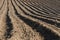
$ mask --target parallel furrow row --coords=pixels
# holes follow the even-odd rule
[[[46,3],[43,3],[43,0],[2,0],[0,6],[0,40],[60,40],[60,12],[56,9],[49,7],[50,6]]]

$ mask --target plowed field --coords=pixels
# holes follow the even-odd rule
[[[60,1],[58,0],[0,0],[0,40],[60,40]]]

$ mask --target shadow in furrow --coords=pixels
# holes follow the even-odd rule
[[[13,29],[13,24],[12,26],[11,20],[8,15],[8,13],[9,9],[8,9],[7,13],[6,17],[7,15],[6,21],[7,29],[6,30],[6,34],[5,32],[6,39],[9,38],[11,38],[12,34],[11,33]]]
[[[30,2],[31,3],[30,6],[29,6],[30,8],[32,7],[34,7],[35,9],[39,10],[38,12],[41,11],[40,9],[42,9],[42,12],[45,12],[46,14],[50,14],[46,11],[47,9],[45,7],[41,8],[41,5],[37,7],[37,6],[35,6]],[[50,10],[50,13],[56,14]],[[25,4],[23,1],[20,1],[22,2]],[[49,11],[49,9],[48,10]],[[28,6],[28,5],[27,5]],[[31,7],[30,6],[31,6]],[[44,9],[43,8],[44,8]],[[46,10],[45,10],[46,9]],[[36,10],[35,10],[36,11]]]
[[[58,12],[55,10],[40,2],[40,3],[38,3],[39,5],[36,4],[37,6],[33,6],[32,4],[31,6],[36,7],[39,9],[42,6],[43,8],[42,9],[44,9],[46,11],[48,10],[50,12],[54,14],[57,14],[55,13],[56,11],[58,14],[59,12]],[[31,4],[33,3],[30,1]],[[55,12],[52,12],[55,11]],[[52,11],[52,10],[54,10]],[[33,2],[34,3],[34,2]],[[42,5],[41,5],[42,4]],[[44,5],[45,5],[45,6]],[[46,7],[45,7],[46,6]],[[45,9],[46,9],[46,10]],[[51,10],[50,10],[51,9]]]
[[[42,11],[40,10],[41,12],[37,11],[32,8],[24,3],[22,4],[17,0],[21,5],[33,14],[38,16],[42,16],[47,18],[50,18],[50,19],[56,19],[51,17],[51,16],[50,17],[47,17],[48,15],[46,15],[46,14],[50,14],[44,11],[44,9]],[[25,4],[28,7],[35,11],[35,12],[40,13],[40,15],[39,14],[37,14],[31,11],[32,11],[25,7],[23,4]],[[43,12],[46,13],[46,14],[41,13]],[[16,3],[16,2],[15,2]],[[45,16],[44,16],[45,15]]]
[[[24,3],[23,3],[24,5],[20,4],[25,7],[25,8],[32,13],[32,11],[26,8],[24,5],[25,5],[38,13],[39,13],[39,14],[35,14],[34,12],[33,14],[37,15],[37,16],[42,16],[42,15],[45,15],[45,14],[43,14],[42,12],[46,13],[46,14],[50,14],[48,12],[44,11],[44,9],[43,10],[40,10],[34,7],[35,9],[37,9],[37,10],[34,10],[34,9]],[[42,14],[42,15],[39,15],[39,14]],[[20,3],[18,0],[17,1]],[[37,10],[39,10],[38,12]],[[21,2],[22,2],[22,1]],[[45,16],[46,17],[46,16]]]
[[[36,22],[26,18],[26,17],[21,16],[23,15],[18,14],[18,13],[12,1],[11,2],[13,7],[15,11],[16,16],[18,17],[28,25],[33,29],[36,29],[37,32],[41,33],[41,36],[42,34],[45,38],[45,40],[59,40],[59,38],[55,33],[51,32],[52,31],[48,29],[43,27],[43,26]]]
[[[51,20],[41,18],[35,17],[37,16],[30,15],[24,11],[21,7],[17,5],[16,1],[15,0],[16,5],[26,14],[24,15],[30,16],[37,19],[41,20],[48,23],[52,25],[56,25],[56,27],[60,28],[60,23],[55,22]],[[31,11],[26,8],[28,11],[35,14],[35,13]],[[21,5],[23,6],[22,3]]]
[[[0,7],[0,11],[1,10],[5,2],[5,0],[4,0],[2,6]]]
[[[36,11],[36,12],[44,15],[43,13],[40,12],[43,12],[47,14],[50,14],[42,10],[39,10],[39,9],[35,10],[32,8],[29,5],[25,4],[23,1],[21,1],[25,5],[33,10]],[[21,3],[17,0],[18,2]],[[36,9],[35,7],[34,8]],[[31,11],[31,10],[30,11]],[[38,11],[37,10],[38,10]],[[37,14],[36,15],[37,15]],[[40,15],[39,16],[40,16]]]
[[[48,9],[47,10],[51,11],[52,10],[53,10],[52,13],[53,11],[57,13],[54,14],[60,13],[59,10],[57,10],[54,8],[49,7],[49,6],[44,3],[41,2],[37,4],[41,4],[47,7],[44,7]],[[49,10],[49,9],[50,9],[51,10]]]
[[[40,8],[47,12],[49,11],[50,13],[52,13],[52,14],[56,14],[55,12],[53,12],[55,10],[51,11],[52,9],[50,10],[50,9],[48,9],[49,7],[46,6],[46,7],[40,2],[39,5],[36,4],[38,6],[33,6],[32,2],[30,1],[30,2],[32,5],[30,5],[38,9]],[[42,9],[41,7],[43,7]],[[34,3],[34,2],[33,2]],[[41,5],[42,4],[42,5]],[[47,8],[46,7],[47,7]]]
[[[43,6],[43,8],[39,7],[43,5],[40,5],[37,9],[36,7],[38,6],[31,5],[27,5],[22,1],[21,0],[22,3],[29,7],[33,10],[39,13],[40,13],[40,11],[45,13],[49,15],[50,13],[55,14],[55,13],[48,9]],[[38,10],[39,11],[37,11],[30,7],[33,7]],[[49,14],[47,11],[47,10],[50,12]],[[19,2],[19,1],[18,0],[18,2]],[[32,4],[32,3],[31,2],[31,4]],[[40,9],[39,10],[39,8],[40,8]],[[43,10],[40,10],[41,9]],[[45,11],[45,9],[46,9],[46,10]],[[42,14],[43,14],[43,13],[42,12]]]

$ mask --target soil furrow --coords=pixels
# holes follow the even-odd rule
[[[49,39],[50,40],[54,39],[54,40],[59,40],[59,38],[57,36],[54,35],[54,38],[52,37],[53,33],[51,31],[47,31],[47,30],[50,30],[43,27],[42,27],[42,25],[39,25],[40,24],[31,20],[26,18],[18,14],[17,10],[15,8],[13,5],[14,8],[17,16],[19,17],[20,19],[22,19],[25,23],[32,27],[33,29],[36,29],[37,32],[39,32],[43,34],[43,36],[45,37],[45,40],[48,40]],[[50,36],[47,36],[46,31],[48,32],[48,34],[50,33],[51,35]],[[31,23],[33,23],[31,24]],[[42,29],[40,30],[40,29]],[[47,37],[49,37],[47,38]],[[38,26],[38,27],[37,27]],[[39,27],[40,27],[40,28]],[[39,28],[39,29],[38,28]],[[42,30],[43,30],[43,31]],[[45,34],[45,35],[44,35]],[[50,38],[51,37],[51,38]],[[56,38],[55,38],[56,37]]]
[[[41,2],[39,2],[39,0],[38,1],[35,0],[35,1],[33,2],[33,0],[30,0],[30,3],[39,8],[42,6],[43,8],[42,9],[46,9],[48,13],[50,11],[52,13],[56,14],[55,12],[59,13],[59,12],[47,6],[47,5]],[[48,8],[46,9],[46,7]],[[48,11],[48,10],[50,10]],[[35,2],[36,1],[36,2]],[[37,6],[36,5],[37,5]],[[40,6],[39,5],[40,5]],[[51,10],[52,9],[52,10]]]
[[[4,4],[5,0],[3,0],[3,2],[0,8],[0,11],[2,9]]]
[[[7,4],[5,0],[5,4],[6,4],[3,12],[0,17],[0,40],[5,40],[5,34],[7,25],[6,24],[6,20],[7,8]]]
[[[12,34],[11,35],[13,28],[13,24],[12,26],[11,20],[8,14],[9,14],[9,10],[8,8],[7,13],[6,18],[7,16],[6,21],[6,23],[7,27],[5,35],[6,39],[6,40],[10,38],[11,38]]]
[[[41,23],[41,21],[40,22],[38,22],[39,20],[35,19],[25,15],[27,15],[21,14],[25,12],[21,12],[21,9],[19,13],[19,8],[16,6],[19,14],[20,13],[20,15],[21,15],[29,19],[33,20],[33,21],[35,21],[48,28],[47,26],[48,26],[49,24],[48,25],[44,25],[44,22]],[[49,29],[52,29],[49,27]],[[15,7],[14,8],[16,10]],[[54,29],[55,29],[55,26]],[[19,15],[17,14],[17,15]],[[46,24],[46,23],[45,23]],[[51,25],[50,25],[51,26]],[[53,26],[52,26],[53,27]],[[53,30],[52,30],[53,31]],[[56,32],[56,31],[55,32]]]
[[[14,6],[13,8],[12,1],[10,0],[11,2],[10,2],[10,7],[9,8],[10,8],[10,12],[9,12],[9,15],[12,21],[12,24],[13,24],[13,32],[12,32],[13,36],[9,39],[8,40],[42,40],[43,38],[39,36],[39,34],[36,32],[33,31],[28,25],[25,24],[22,20],[19,19],[15,14]],[[11,9],[13,9],[11,10]],[[13,11],[12,10],[13,10]],[[10,12],[11,12],[11,13]],[[13,14],[12,14],[13,13]],[[38,38],[37,38],[38,37]]]
[[[53,1],[49,0],[0,0],[0,40],[60,40],[60,16],[59,12],[60,14],[59,10],[60,12],[60,6],[59,8],[60,4],[59,6],[60,1],[56,0],[51,0]]]
[[[44,19],[40,17],[39,18],[33,15],[30,15],[26,13],[25,14],[32,17],[43,21],[49,23],[53,25],[59,25],[57,27],[60,27],[59,24],[60,24],[60,23],[56,23],[56,20],[55,22],[51,20],[45,19]],[[25,11],[25,10],[20,8],[20,6],[18,6],[21,10]],[[22,5],[22,7],[23,7],[23,6]],[[27,11],[28,11],[28,10],[27,9]],[[31,14],[31,13],[30,12],[30,14]]]

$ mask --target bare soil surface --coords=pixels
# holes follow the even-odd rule
[[[58,0],[0,0],[0,40],[60,40],[60,1]]]

